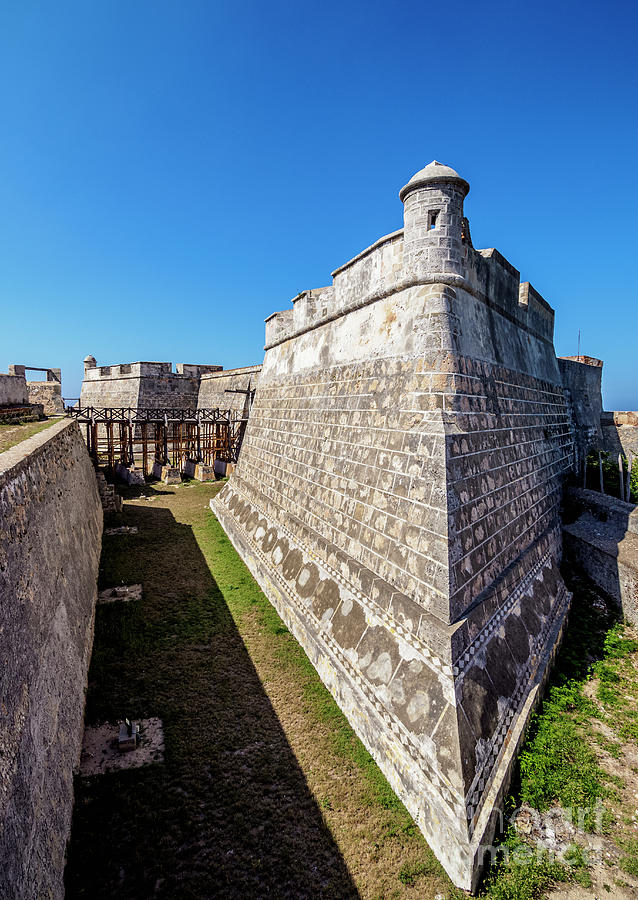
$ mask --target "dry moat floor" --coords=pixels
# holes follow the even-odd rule
[[[221,484],[185,483],[177,487],[151,486],[126,493],[122,524],[138,527],[137,533],[105,536],[99,587],[143,583],[142,600],[98,606],[87,702],[87,725],[130,718],[160,717],[164,722],[165,762],[76,780],[76,804],[66,877],[68,898],[281,898],[418,897],[427,900],[455,900],[466,895],[454,889],[406,812],[320,682],[306,658],[239,559],[207,505]],[[495,899],[530,900],[536,897],[638,897],[638,643],[587,586],[573,579],[574,609],[548,699],[531,727],[510,807],[526,804],[540,810],[572,805],[590,810],[601,797],[605,815],[586,819],[586,828],[595,830],[601,820],[603,835],[575,834],[563,862],[551,860],[543,849],[554,840],[527,819],[520,835],[511,830],[502,844],[509,861],[495,865],[484,882],[482,894]],[[601,850],[588,867],[584,856],[598,845]],[[534,852],[521,853],[526,841]]]

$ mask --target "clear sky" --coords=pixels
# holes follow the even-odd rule
[[[11,362],[62,367],[64,396],[78,396],[84,355],[92,353],[101,364],[147,360],[216,363],[229,367],[262,361],[264,317],[288,306],[297,291],[330,283],[330,272],[379,237],[403,225],[398,191],[411,175],[434,158],[456,168],[472,185],[466,204],[475,247],[497,247],[556,309],[556,353],[575,354],[581,329],[581,352],[604,359],[604,397],[608,409],[638,409],[636,248],[638,111],[637,8],[634,2],[483,3],[367,2],[216,2],[212,0],[0,0],[0,372]]]

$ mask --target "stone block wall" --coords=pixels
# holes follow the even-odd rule
[[[7,406],[26,406],[29,402],[26,380],[24,376],[9,374],[0,374],[0,407]]]
[[[77,424],[63,421],[0,455],[0,703],[0,896],[6,900],[30,897],[62,898],[66,842],[70,832],[73,797],[73,770],[79,760],[88,665],[92,646],[96,585],[102,533],[102,511],[94,472]]]
[[[292,311],[268,319],[266,355],[237,470],[212,504],[225,529],[458,886],[474,888],[495,823],[494,810],[507,787],[515,752],[560,636],[570,598],[558,570],[561,553],[560,502],[563,477],[574,461],[571,423],[552,342],[553,310],[529,285],[519,285],[517,271],[494,251],[475,251],[464,237],[462,204],[466,183],[452,172],[452,186],[420,181],[413,190],[435,193],[406,209],[405,230],[385,237],[334,274],[333,287],[298,295]]]
[[[28,400],[30,404],[41,404],[45,415],[49,416],[64,415],[64,404],[62,399],[61,386],[61,382],[51,381],[27,381]]]
[[[564,387],[568,395],[575,433],[581,455],[592,449],[597,449],[602,445],[603,436],[601,423],[602,409],[602,361],[587,356],[563,357],[557,359]]]
[[[602,446],[604,450],[615,455],[622,452],[627,458],[631,452],[638,458],[638,412],[630,411],[616,411],[610,412],[604,411],[601,420],[603,440],[602,438]]]
[[[109,366],[99,366],[86,367],[80,397],[81,406],[110,407],[136,407],[157,408],[166,407],[196,409],[201,375],[207,372],[220,370],[218,366],[178,364],[176,373],[172,372],[172,363],[139,362]]]
[[[229,369],[210,374],[203,374],[201,378],[197,402],[198,408],[219,409],[230,410],[238,416],[248,416],[250,405],[250,393],[236,393],[236,391],[254,391],[257,386],[261,369],[260,365]]]

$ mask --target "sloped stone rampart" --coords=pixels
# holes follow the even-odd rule
[[[223,526],[457,885],[471,890],[476,885],[517,747],[560,636],[570,598],[558,570],[561,553],[560,503],[563,477],[573,464],[574,434],[552,342],[553,310],[495,250],[475,251],[463,233],[462,200],[468,185],[455,175],[447,185],[429,181],[404,188],[405,230],[388,236],[333,273],[333,287],[298,295],[292,310],[267,319],[266,355],[237,470],[212,504]]]
[[[102,532],[102,512],[94,471],[77,424],[65,420],[0,455],[0,732],[0,896],[5,900],[29,897],[62,898],[66,842],[70,832],[73,797],[73,770],[79,761],[88,666],[92,645],[97,576]]]

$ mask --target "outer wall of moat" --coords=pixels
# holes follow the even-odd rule
[[[570,599],[558,569],[561,553],[561,480],[574,461],[574,435],[553,345],[553,310],[497,251],[473,249],[462,207],[469,186],[452,169],[432,163],[402,189],[406,227],[382,239],[333,274],[333,284],[295,297],[294,308],[267,319],[265,359],[237,471],[212,504],[227,533],[406,806],[457,886],[475,888],[482,864],[482,846],[490,842],[518,743],[559,639]]]
[[[0,898],[63,898],[63,872],[73,804],[73,770],[79,761],[87,674],[92,644],[97,577],[102,533],[102,511],[94,471],[77,424],[65,420],[0,455],[0,749]]]

